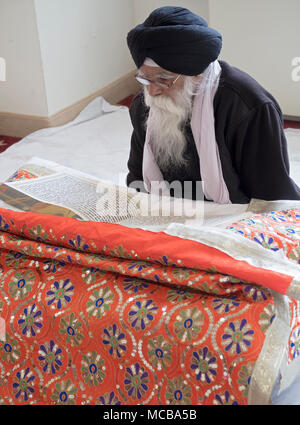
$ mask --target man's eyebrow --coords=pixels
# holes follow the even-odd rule
[[[161,78],[170,79],[175,78],[175,76],[167,73],[166,72],[162,72],[158,74],[156,74],[156,77]],[[143,71],[139,70],[138,73],[141,76],[145,77],[147,76]]]

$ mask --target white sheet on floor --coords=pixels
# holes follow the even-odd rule
[[[105,180],[119,183],[119,173],[123,178],[123,185],[125,184],[124,175],[126,175],[132,128],[127,107],[113,106],[106,102],[101,96],[91,102],[79,115],[75,120],[63,126],[39,130],[27,136],[17,143],[11,146],[0,155],[0,181],[3,181],[19,167],[34,156],[53,161],[72,168],[88,173]]]

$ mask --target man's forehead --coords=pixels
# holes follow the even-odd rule
[[[155,67],[147,65],[142,65],[139,69],[139,71],[146,75],[152,76],[159,75],[174,76],[177,75],[173,73],[160,67]]]

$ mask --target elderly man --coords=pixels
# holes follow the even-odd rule
[[[154,182],[164,182],[166,188],[173,182],[180,182],[183,188],[180,196],[199,200],[199,181],[205,199],[219,203],[248,203],[252,197],[267,200],[300,199],[300,190],[289,176],[289,163],[281,110],[275,98],[249,75],[223,61],[217,60],[222,44],[222,37],[218,32],[208,27],[206,21],[185,8],[168,6],[154,10],[143,24],[137,26],[128,33],[127,40],[131,54],[138,69],[137,79],[145,88],[135,97],[130,108],[130,113],[133,129],[128,167],[127,185],[138,187],[137,182],[142,182],[146,191],[153,192]],[[193,182],[187,190],[183,184],[187,182]]]

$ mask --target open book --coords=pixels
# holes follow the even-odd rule
[[[150,230],[164,230],[170,222],[185,223],[186,219],[197,218],[197,223],[202,224],[204,215],[203,210],[204,202],[190,200],[150,194],[136,191],[135,189],[117,185],[100,180],[93,176],[71,168],[63,166],[57,163],[36,157],[32,157],[29,162],[20,167],[13,175],[0,185],[0,199],[13,209],[66,217],[72,217],[80,220],[117,223],[131,227],[139,227]]]
[[[117,222],[139,215],[138,202],[133,202],[137,193],[132,189],[105,183],[90,175],[34,156],[30,161],[18,169],[13,175],[0,185],[0,198],[7,204],[19,210],[61,216],[72,217],[82,220]]]

